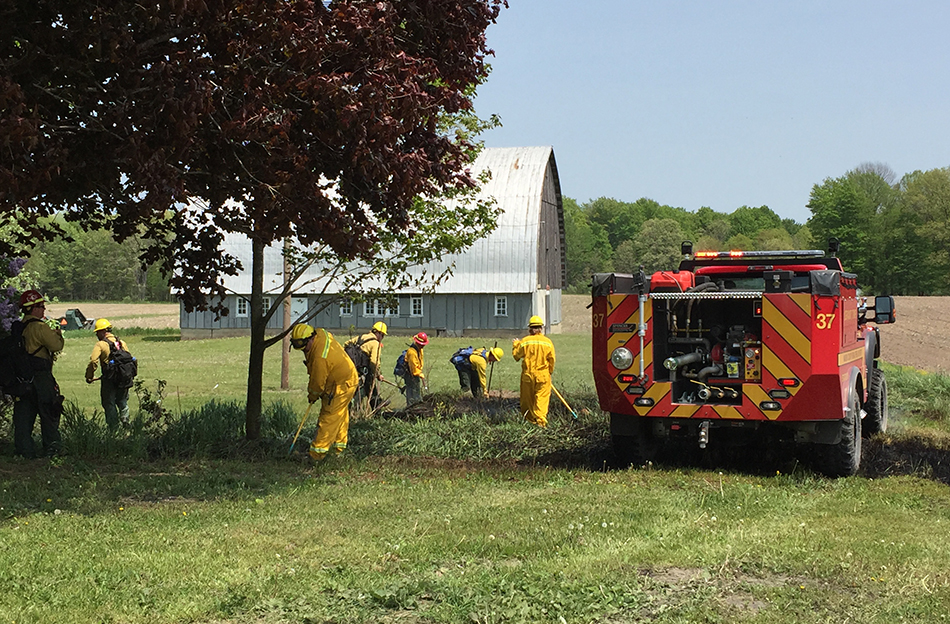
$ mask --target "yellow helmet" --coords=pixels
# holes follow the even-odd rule
[[[104,318],[100,318],[95,322],[94,329],[96,331],[104,330],[108,330],[112,328],[111,324],[108,320]]]
[[[530,317],[528,324],[529,327],[544,327],[544,322],[540,316],[535,315]]]
[[[372,327],[373,330],[380,332],[383,336],[387,335],[387,326],[384,322],[380,321],[375,323]]]
[[[499,347],[495,347],[489,350],[490,354],[493,355],[496,361],[500,360],[504,354],[503,350]]]
[[[307,324],[297,324],[292,328],[291,335],[291,346],[295,349],[303,349],[307,342],[315,333],[315,329],[311,326]]]

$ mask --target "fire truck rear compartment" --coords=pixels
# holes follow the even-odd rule
[[[742,383],[761,383],[762,331],[762,302],[760,293],[746,292],[718,298],[664,298],[656,295],[653,302],[653,324],[654,372],[656,382],[671,382],[673,402],[680,404],[742,405]]]

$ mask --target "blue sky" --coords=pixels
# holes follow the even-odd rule
[[[744,205],[767,205],[781,216],[804,222],[810,215],[806,205],[812,186],[868,162],[887,164],[898,177],[910,172],[950,166],[950,3],[943,1],[773,1],[509,0],[510,6],[488,30],[488,43],[495,51],[492,74],[475,99],[479,116],[500,115],[504,127],[483,134],[487,146],[553,145],[563,194],[582,203],[603,196],[631,202],[641,197],[694,211],[703,205],[725,213]]]

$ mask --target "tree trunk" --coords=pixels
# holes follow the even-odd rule
[[[263,363],[265,348],[265,324],[263,318],[263,284],[264,262],[264,245],[258,237],[252,239],[252,275],[250,309],[251,328],[247,386],[246,413],[246,439],[251,440],[259,440],[261,436]]]
[[[285,390],[289,389],[289,373],[290,359],[289,355],[290,341],[290,335],[288,331],[283,338],[281,349],[282,353],[281,366],[281,389]],[[283,302],[283,330],[286,331],[290,328],[292,320],[291,315],[292,294],[288,288],[288,293]],[[287,252],[289,248],[289,242],[285,240],[285,249],[283,265],[283,273],[285,288],[289,279],[291,267],[287,257]]]

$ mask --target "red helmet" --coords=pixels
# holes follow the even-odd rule
[[[35,290],[27,290],[21,294],[19,301],[20,308],[31,309],[36,303],[45,303],[45,299],[43,298],[42,294]]]
[[[427,345],[429,340],[427,334],[423,332],[420,332],[413,336],[413,340],[418,346],[423,347]]]

